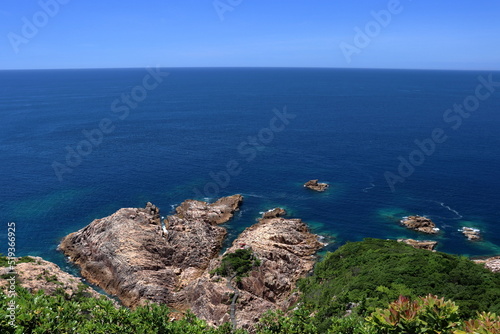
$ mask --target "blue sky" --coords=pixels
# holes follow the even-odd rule
[[[145,1],[113,0],[2,0],[0,11],[0,69],[65,68],[105,68],[159,66],[165,67],[250,66],[388,68],[463,69],[500,70],[500,3],[492,0],[459,1],[443,0],[280,0],[149,0]],[[376,22],[371,12],[389,11],[390,17],[385,16],[384,25]],[[369,37],[355,43],[356,31],[366,32],[367,27],[372,28]],[[392,15],[388,8],[397,8]],[[214,3],[218,3],[220,10],[216,10]],[[47,3],[49,10],[41,8]]]

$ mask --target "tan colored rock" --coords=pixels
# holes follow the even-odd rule
[[[218,224],[228,220],[241,202],[242,196],[236,195],[221,199],[212,204],[189,200],[181,204],[176,210],[176,214],[165,219],[164,225],[158,224],[159,210],[151,204],[144,209],[122,209],[108,217],[96,220],[86,227],[65,237],[60,246],[61,250],[80,266],[84,277],[119,298],[127,306],[135,306],[149,301],[166,304],[180,312],[190,309],[199,317],[214,325],[219,325],[231,320],[230,314],[235,315],[234,319],[238,327],[251,328],[265,312],[271,309],[285,310],[298,300],[298,293],[291,293],[295,289],[297,280],[313,269],[316,251],[323,246],[300,219],[285,219],[280,216],[286,212],[279,208],[268,211],[258,223],[246,229],[226,252],[233,252],[240,248],[250,248],[262,263],[238,283],[209,273],[220,266],[222,258],[219,254],[226,230]],[[233,304],[235,294],[237,298]]]
[[[305,187],[309,189],[321,192],[325,191],[329,186],[327,183],[319,183],[317,178],[316,180],[311,180],[305,183],[304,186]]]
[[[177,209],[177,214],[168,217],[161,226],[159,210],[149,202],[145,209],[129,208],[120,209],[111,216],[96,220],[84,228],[65,237],[59,247],[69,259],[80,267],[82,275],[90,282],[99,286],[112,295],[116,295],[124,305],[132,307],[150,301],[167,304],[181,309],[187,307],[174,293],[202,275],[211,260],[218,256],[226,231],[223,227],[217,225],[230,219],[242,200],[242,196],[236,195],[223,198],[212,204],[200,201],[188,200],[182,203]]]
[[[262,218],[264,219],[268,219],[280,217],[286,215],[286,211],[284,209],[280,208],[274,208],[263,213]]]
[[[489,270],[495,273],[500,273],[500,256],[497,256],[493,257],[481,260],[472,260],[477,263],[482,264]]]
[[[402,223],[401,224],[410,229],[421,232],[429,234],[436,234],[439,232],[439,228],[437,228],[435,224],[429,219],[425,217],[417,216],[407,216],[409,217],[404,217],[400,222]]]
[[[271,309],[277,309],[286,310],[298,300],[298,294],[291,292],[295,289],[297,280],[312,270],[315,262],[315,254],[323,245],[318,240],[318,236],[310,233],[307,226],[299,219],[286,219],[278,217],[260,219],[258,223],[246,229],[233,243],[226,253],[234,252],[240,248],[250,248],[261,262],[261,266],[251,271],[248,276],[243,278],[238,286],[239,294],[236,304],[236,321],[239,327],[251,329],[263,313]],[[226,278],[214,277],[206,274],[186,288],[185,293],[193,312],[213,325],[219,325],[229,320],[230,306],[231,301],[229,297],[234,291],[228,286]],[[220,264],[221,257],[212,261],[207,271],[217,268]],[[276,209],[268,212],[281,212]]]
[[[438,243],[439,242],[433,241],[420,241],[412,239],[399,239],[396,241],[401,242],[403,242],[417,249],[422,249],[427,250],[434,251],[434,249]]]
[[[463,233],[463,234],[469,239],[467,240],[476,241],[481,239],[481,234],[479,229],[472,228],[468,227],[462,227],[459,231]]]
[[[75,293],[84,291],[88,296],[97,298],[103,296],[82,282],[81,278],[72,275],[61,270],[59,266],[51,262],[43,260],[41,257],[30,256],[26,258],[33,259],[33,262],[17,263],[15,267],[16,278],[19,284],[31,292],[36,292],[42,290],[49,295],[55,294],[56,290],[62,289],[68,296],[73,296]],[[0,270],[0,275],[5,275],[12,274],[9,267],[2,267]],[[0,282],[0,288],[5,291],[8,283],[4,278]]]

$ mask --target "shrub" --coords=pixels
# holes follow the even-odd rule
[[[414,334],[421,333],[423,334],[440,333],[444,334],[453,332],[459,324],[458,306],[454,303],[432,295],[424,297],[420,297],[413,301],[406,297],[401,296],[398,300],[390,304],[388,308],[375,311],[366,319],[368,328],[372,328],[376,333],[385,334],[393,333],[396,334]]]

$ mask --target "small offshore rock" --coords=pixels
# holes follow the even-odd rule
[[[316,180],[311,180],[305,183],[304,186],[305,187],[309,189],[321,192],[325,191],[329,186],[327,183],[319,183],[317,178]]]
[[[404,218],[400,221],[402,225],[410,229],[421,232],[429,234],[436,234],[439,232],[439,228],[437,228],[434,222],[428,218],[420,216],[409,216]]]
[[[286,215],[286,211],[284,209],[280,208],[274,208],[263,213],[262,218],[263,219],[270,219],[280,217]]]
[[[462,228],[458,230],[463,233],[468,239],[468,240],[475,241],[480,240],[481,238],[481,234],[479,229],[468,227],[462,227]]]

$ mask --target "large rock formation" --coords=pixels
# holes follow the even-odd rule
[[[224,228],[217,225],[230,219],[242,200],[242,196],[236,195],[223,198],[212,204],[199,201],[187,200],[176,209],[177,213],[166,218],[162,225],[158,208],[148,202],[146,209],[128,208],[121,209],[109,217],[98,219],[82,229],[69,235],[63,239],[59,247],[70,260],[80,266],[82,275],[92,283],[99,286],[109,293],[117,296],[124,305],[132,307],[147,301],[168,304],[182,309],[186,305],[175,296],[176,292],[203,274],[211,259],[218,255],[226,232]]]
[[[396,240],[399,242],[403,242],[417,249],[422,249],[427,250],[434,251],[434,249],[438,243],[437,241],[429,241],[431,240],[422,241],[411,239],[400,239]]]
[[[258,223],[246,229],[225,253],[233,252],[240,248],[249,248],[262,263],[238,282],[213,274],[213,270],[220,266],[223,257],[219,255],[226,230],[218,224],[229,220],[243,198],[239,195],[219,199],[215,204],[189,200],[181,204],[174,215],[168,216],[163,225],[159,222],[159,210],[150,203],[145,209],[122,209],[108,217],[96,220],[86,227],[64,238],[59,248],[81,267],[82,276],[116,296],[127,306],[135,306],[149,301],[166,304],[179,311],[190,309],[199,317],[214,325],[218,325],[232,320],[239,327],[251,328],[262,314],[271,309],[286,309],[297,300],[297,293],[292,293],[298,280],[313,268],[315,261],[315,252],[323,246],[300,219],[283,219],[284,209],[269,210]]]
[[[305,187],[309,189],[321,192],[325,191],[329,186],[327,183],[319,183],[317,178],[316,180],[311,180],[305,183],[304,186]]]
[[[258,318],[269,309],[280,309],[285,310],[297,301],[298,294],[292,292],[296,286],[297,280],[312,270],[315,262],[315,254],[323,245],[318,240],[318,236],[310,233],[306,225],[299,219],[286,219],[278,216],[285,212],[281,209],[274,209],[265,213],[258,223],[248,228],[233,242],[232,246],[225,253],[232,253],[241,248],[250,249],[261,262],[260,266],[254,269],[236,285],[238,296],[235,305],[236,322],[238,327],[251,328]],[[216,269],[220,265],[222,256],[212,261],[205,275],[187,287],[184,292],[193,312],[215,326],[230,320],[230,313],[231,297],[235,292],[231,283],[225,278],[210,275],[210,270]],[[279,215],[270,215],[271,212]]]
[[[410,229],[421,232],[429,234],[436,234],[439,232],[439,228],[437,228],[435,224],[429,219],[425,217],[417,216],[407,216],[409,217],[404,217],[400,222],[402,223],[401,224]]]
[[[81,278],[72,275],[61,270],[59,266],[51,262],[46,261],[39,257],[28,256],[23,258],[18,258],[14,261],[18,262],[15,266],[15,272],[11,272],[9,267],[0,267],[0,276],[6,278],[15,277],[18,284],[32,292],[36,292],[41,290],[50,295],[61,289],[69,296],[73,296],[74,294],[83,292],[92,297],[98,297],[103,296],[82,282]],[[4,290],[8,288],[8,282],[5,278],[0,281],[0,289]]]

